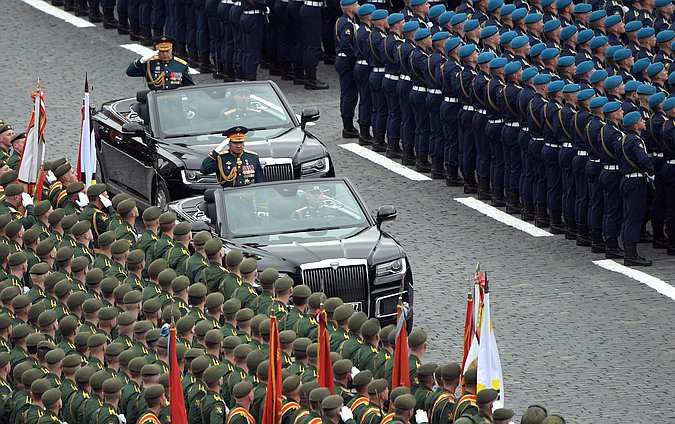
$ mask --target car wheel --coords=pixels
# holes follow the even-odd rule
[[[153,205],[158,207],[163,211],[168,210],[168,205],[171,200],[168,188],[164,182],[160,180],[157,185],[153,201]]]

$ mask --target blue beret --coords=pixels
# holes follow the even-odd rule
[[[523,82],[525,82],[533,78],[537,75],[538,75],[538,69],[535,67],[529,67],[525,69],[524,69],[521,75],[521,78]],[[518,63],[520,63],[519,60]]]
[[[450,33],[447,31],[440,31],[432,35],[432,41],[440,41],[445,40],[450,37]]]
[[[590,13],[589,18],[589,22],[594,22],[599,20],[607,16],[607,12],[603,9],[599,9],[601,10],[596,10]]]
[[[621,16],[617,14],[613,14],[615,15],[611,15],[606,18],[604,24],[605,28],[609,28],[621,22],[622,20]]]
[[[560,54],[560,50],[554,47],[552,48],[545,48],[541,53],[541,59],[544,60],[549,60],[554,58]]]
[[[487,5],[487,10],[490,12],[494,11],[500,8],[504,5],[504,0],[489,0],[488,4]]]
[[[634,111],[627,113],[623,118],[622,123],[624,127],[628,127],[634,124],[639,121],[642,117],[641,113],[638,111]],[[604,106],[603,108],[603,113],[604,111]]]
[[[348,6],[356,3],[356,0],[340,0],[340,6]]]
[[[500,43],[504,44],[509,43],[517,36],[517,32],[513,31],[508,31],[503,33],[502,33],[500,37]]]
[[[435,18],[439,16],[446,11],[445,5],[443,4],[438,4],[433,6],[429,9],[428,16],[431,19]]]
[[[668,111],[675,107],[675,97],[670,97],[665,100],[662,105],[662,109],[665,111]]]
[[[592,7],[590,4],[586,3],[579,3],[577,4],[576,4],[573,10],[573,13],[583,14],[584,13],[589,13],[592,11]]]
[[[635,80],[630,80],[625,83],[624,87],[624,91],[627,92],[635,92],[641,83],[639,81]]]
[[[497,26],[494,26],[490,25],[492,26],[487,26],[482,29],[480,34],[480,38],[483,39],[491,36],[497,33],[499,31],[498,30]]]
[[[605,53],[607,59],[610,60],[614,61],[614,54],[618,51],[622,49],[622,45],[613,45],[608,47]]]
[[[556,3],[556,9],[561,9],[565,7],[566,7],[572,3],[572,0],[557,0]]]
[[[509,63],[505,65],[504,70],[505,75],[510,75],[516,72],[523,67],[520,61],[516,60],[516,61],[509,62]]]
[[[577,33],[577,27],[574,25],[570,25],[565,27],[561,30],[560,37],[562,41],[568,40],[570,38],[575,34]]]
[[[496,69],[505,67],[508,62],[508,59],[501,57],[497,57],[499,58],[495,58],[490,61],[490,69]]]
[[[550,83],[552,78],[550,74],[538,74],[533,78],[533,83],[536,85],[541,85]]]
[[[590,74],[590,82],[593,84],[603,81],[608,75],[607,71],[603,69],[599,69]]]
[[[544,24],[543,31],[545,32],[549,32],[554,30],[560,27],[562,22],[558,19],[551,19]]]
[[[468,44],[466,45],[461,47],[459,51],[459,57],[462,58],[468,57],[474,53],[477,49],[475,44]]]
[[[531,13],[526,16],[524,20],[525,24],[532,24],[538,22],[543,19],[543,15],[538,13]]]
[[[663,70],[665,66],[662,62],[657,62],[648,66],[647,70],[647,74],[650,78],[654,76]]]
[[[390,15],[389,16],[387,20],[387,21],[389,25],[393,25],[404,20],[405,18],[403,14],[401,13],[394,13]]]
[[[483,52],[478,55],[477,63],[480,64],[488,63],[489,62],[497,56],[494,53],[490,52]]]
[[[557,66],[560,67],[567,67],[573,65],[575,62],[575,57],[573,56],[561,56],[557,61]]]
[[[540,2],[542,7],[547,7],[553,3],[555,1],[553,0],[541,0]]]
[[[427,28],[420,28],[415,31],[414,36],[414,41],[418,41],[430,36],[431,34],[430,30]]]
[[[525,18],[528,13],[528,9],[522,7],[515,10],[514,11],[511,16],[512,21],[515,22],[519,21]]]
[[[670,41],[674,38],[675,38],[675,31],[671,30],[661,30],[657,35],[657,41],[658,43],[662,43]]]
[[[577,93],[577,100],[580,101],[588,100],[589,99],[595,95],[595,90],[591,88],[587,89],[581,90]]]
[[[378,9],[371,13],[371,20],[374,21],[382,20],[387,18],[388,16],[388,11],[385,9]]]
[[[477,19],[472,19],[465,21],[463,25],[463,30],[466,31],[470,31],[475,29],[479,27],[480,23]]]
[[[517,9],[516,8],[513,4],[506,4],[501,7],[499,12],[500,16],[505,16],[510,14]]]
[[[641,84],[636,90],[638,94],[645,95],[651,95],[656,93],[656,87],[650,84]]]
[[[443,26],[451,22],[452,17],[454,16],[454,11],[448,11],[443,13],[442,13],[438,19],[438,23]]]
[[[414,7],[415,6],[419,6],[425,3],[427,3],[427,0],[411,0],[410,5]]]
[[[595,34],[593,30],[589,29],[585,29],[585,30],[580,31],[577,36],[577,44],[581,44],[585,43],[593,38]]]
[[[649,97],[648,102],[648,103],[651,108],[654,108],[663,102],[667,96],[664,92],[657,92]]]
[[[402,30],[405,33],[413,32],[419,28],[419,22],[416,20],[412,20],[407,22],[403,25]]]
[[[367,3],[362,5],[358,8],[357,13],[360,16],[366,16],[372,14],[376,9],[376,7],[372,4]]]
[[[467,20],[469,16],[465,13],[457,13],[450,19],[450,24],[454,26]]]
[[[646,27],[639,29],[637,32],[637,36],[639,39],[646,38],[653,36],[655,32],[654,28],[650,27]]]
[[[560,80],[556,80],[551,82],[550,82],[547,89],[548,93],[555,93],[561,91],[565,84],[564,81]]]
[[[618,75],[614,75],[605,79],[604,85],[605,89],[612,89],[618,86],[623,82],[622,77]]]
[[[671,4],[671,0],[656,0],[654,4],[655,7],[662,7],[667,6],[670,2]]]
[[[604,106],[608,101],[607,97],[602,96],[600,97],[596,97],[591,100],[589,104],[590,108],[600,108]]]
[[[602,112],[605,113],[611,113],[616,111],[620,109],[621,107],[621,103],[617,101],[612,101],[604,104],[602,108]]]
[[[596,36],[591,39],[590,46],[591,49],[595,49],[600,47],[608,43],[608,38],[605,36]]]
[[[453,50],[458,47],[461,43],[461,38],[457,37],[454,37],[447,39],[444,45],[445,51],[449,52]]]
[[[671,85],[675,85],[675,71],[674,71],[670,73],[668,77],[668,83]]]
[[[594,68],[594,64],[592,60],[589,60],[581,62],[577,65],[575,74],[577,75],[581,75],[586,73],[590,71]]]
[[[627,23],[626,22],[625,28],[625,32],[633,32],[638,30],[642,28],[642,21],[638,20],[634,20]]]
[[[515,49],[520,48],[524,46],[529,43],[529,39],[527,36],[523,35],[522,36],[518,36],[513,39],[510,44],[511,48]]]
[[[543,50],[547,48],[545,43],[538,43],[530,47],[530,53],[529,55],[531,58],[539,56],[543,51]]]
[[[635,73],[639,73],[645,70],[651,63],[650,59],[647,57],[643,57],[645,58],[638,59],[634,64],[632,68],[632,72]]]
[[[632,53],[630,49],[621,48],[615,52],[613,56],[613,60],[616,61],[614,62],[624,60],[632,56]]]
[[[580,87],[579,84],[572,83],[570,84],[565,84],[562,91],[564,92],[562,93],[576,93],[580,91]]]

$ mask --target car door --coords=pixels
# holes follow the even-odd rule
[[[148,144],[149,138],[138,137],[126,134],[119,133],[110,135],[110,143],[103,143],[103,154],[106,158],[106,169],[111,171],[107,174],[113,183],[140,200],[145,203],[151,204],[152,194],[152,184],[154,176],[154,169],[153,165],[156,152],[155,147]]]

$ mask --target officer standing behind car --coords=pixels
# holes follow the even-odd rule
[[[151,53],[131,63],[126,70],[126,75],[134,77],[145,77],[149,90],[155,90],[174,89],[183,86],[191,86],[195,84],[189,73],[187,62],[179,58],[173,56],[173,46],[175,42],[174,38],[170,36],[162,36],[154,39],[153,42],[157,51]]]
[[[203,160],[200,170],[202,174],[207,175],[215,172],[219,183],[224,187],[234,187],[267,181],[258,157],[257,153],[250,151],[244,149],[245,134],[249,131],[246,127],[238,126],[229,129],[222,134],[227,138]],[[227,141],[230,149],[220,152]]]

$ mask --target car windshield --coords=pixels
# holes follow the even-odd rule
[[[270,84],[230,84],[226,85],[193,88],[186,90],[169,90],[157,93],[156,97],[159,120],[159,128],[166,139],[196,135],[219,134],[236,125],[245,126],[251,130],[292,128],[294,123],[276,92]]]
[[[349,236],[369,226],[368,218],[348,186],[342,181],[327,181],[329,182],[289,183],[273,186],[248,186],[244,189],[224,190],[223,199],[229,236],[236,239],[247,238],[258,244],[275,244],[294,241],[313,240],[334,240]]]

